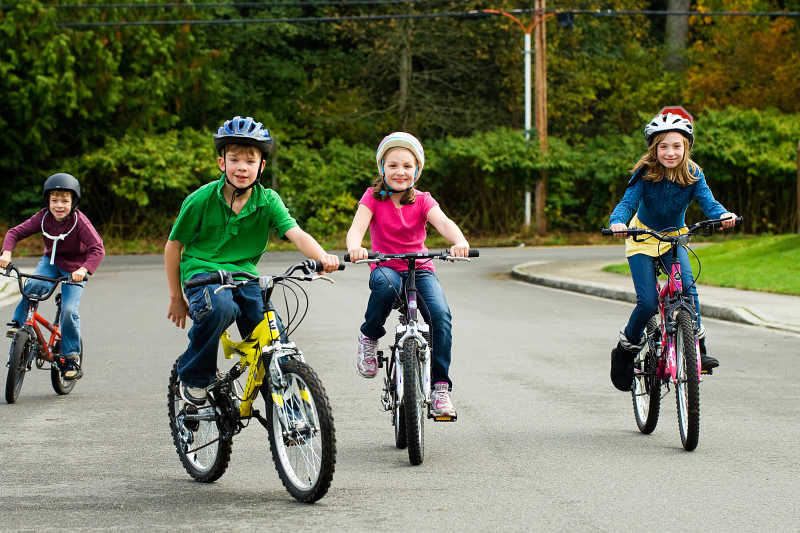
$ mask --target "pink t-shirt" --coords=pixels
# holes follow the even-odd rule
[[[369,187],[366,191],[359,202],[370,210],[373,214],[369,227],[372,246],[372,252],[393,253],[428,252],[425,245],[427,217],[430,210],[440,204],[429,193],[416,191],[415,202],[397,208],[390,199],[378,200],[373,197],[373,188]],[[407,271],[407,262],[400,260],[392,260],[380,264],[398,271]],[[433,263],[429,260],[418,260],[417,265],[419,269],[434,271]],[[372,263],[371,269],[376,268],[376,264]]]

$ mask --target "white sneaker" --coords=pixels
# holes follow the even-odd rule
[[[431,414],[435,417],[451,417],[455,418],[457,414],[455,407],[453,406],[448,383],[443,381],[441,381],[434,384],[434,389],[431,395]]]
[[[196,406],[201,406],[205,404],[207,396],[206,388],[197,388],[189,386],[181,382],[180,389],[180,393],[183,400]]]
[[[378,372],[378,364],[376,354],[377,344],[377,340],[369,338],[360,333],[358,338],[357,355],[357,361],[356,363],[357,371],[362,377],[369,378],[374,378]]]

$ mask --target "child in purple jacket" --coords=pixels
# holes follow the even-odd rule
[[[37,233],[42,233],[45,247],[44,255],[35,270],[35,274],[48,277],[70,276],[74,284],[62,284],[61,352],[66,362],[61,370],[64,380],[79,380],[83,374],[79,364],[81,348],[79,305],[86,275],[95,273],[105,254],[103,241],[89,219],[77,208],[81,195],[79,181],[70,174],[58,173],[51,176],[45,181],[43,194],[46,207],[22,223],[10,229],[4,239],[0,256],[0,268],[6,268],[11,261],[13,249],[20,240]],[[14,313],[12,321],[8,323],[10,337],[26,321],[29,303],[27,298],[23,296]],[[46,293],[52,285],[48,282],[32,279],[26,283],[26,290],[30,293]]]

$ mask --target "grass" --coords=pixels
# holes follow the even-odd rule
[[[780,235],[747,236],[696,248],[702,267],[698,282],[702,284],[792,295],[800,295],[800,235]],[[604,267],[606,271],[630,275],[630,271],[627,264],[617,264]],[[692,256],[693,272],[697,272],[697,260]]]

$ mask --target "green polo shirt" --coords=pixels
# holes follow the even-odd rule
[[[209,183],[196,190],[185,199],[168,239],[180,242],[184,247],[180,265],[182,283],[197,274],[219,270],[248,272],[258,276],[257,264],[267,247],[270,230],[275,229],[278,236],[283,237],[286,231],[298,225],[277,193],[258,184],[252,190],[250,198],[238,214],[233,213],[223,195],[224,179],[223,175],[218,181]]]

